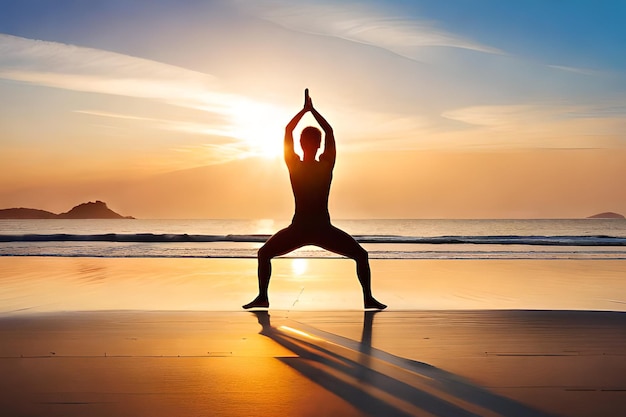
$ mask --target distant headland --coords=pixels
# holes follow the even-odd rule
[[[611,212],[606,212],[598,214],[588,217],[590,219],[622,219],[626,218],[622,215],[617,213]]]
[[[105,202],[98,201],[83,203],[74,207],[69,211],[64,213],[58,214],[43,210],[27,208],[18,208],[0,209],[0,219],[135,219],[131,216],[123,216],[115,212],[108,208]]]

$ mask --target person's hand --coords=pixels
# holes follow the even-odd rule
[[[305,96],[304,109],[308,111],[312,110],[313,108],[312,100],[311,99],[309,95],[309,91],[307,87],[305,90]]]

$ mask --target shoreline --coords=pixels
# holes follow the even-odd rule
[[[102,258],[0,257],[0,287],[4,290],[0,302],[0,313],[107,310],[236,311],[257,294],[256,259]],[[372,286],[375,296],[395,311],[428,310],[572,310],[626,311],[626,262],[618,260],[495,260],[371,260]],[[271,309],[298,311],[321,310],[362,310],[361,290],[356,277],[354,263],[346,259],[319,259],[284,258],[273,261],[273,275],[270,287]]]

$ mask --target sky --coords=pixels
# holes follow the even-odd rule
[[[314,105],[334,127],[338,154],[330,200],[331,215],[336,218],[580,218],[607,211],[626,213],[626,24],[626,1],[610,1],[390,0],[383,1],[243,0],[1,0],[0,5],[0,208],[27,207],[62,212],[85,201],[102,200],[118,213],[143,218],[289,218],[294,210],[287,171],[280,157],[285,124],[302,108],[304,88],[309,88]],[[307,114],[297,130],[316,122]]]

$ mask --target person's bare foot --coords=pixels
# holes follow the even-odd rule
[[[387,305],[381,303],[371,296],[370,298],[366,298],[364,301],[364,308],[367,309],[373,309],[382,310],[388,307],[387,306]]]
[[[259,295],[254,300],[249,303],[242,306],[243,309],[262,308],[268,308],[269,306],[269,302],[267,297],[263,297]]]

